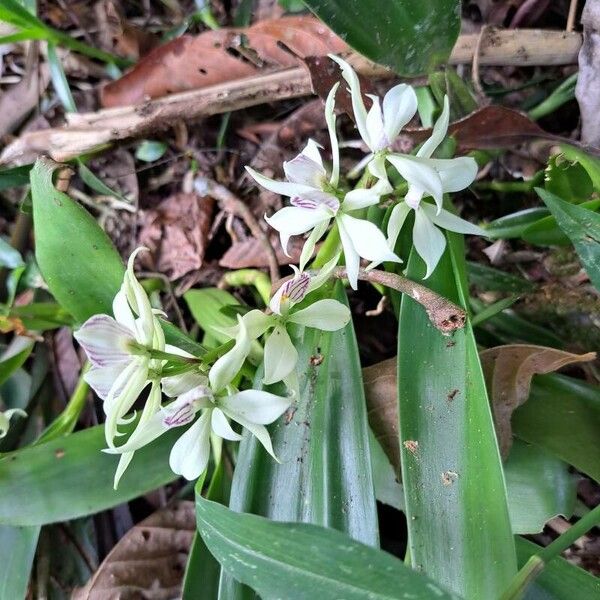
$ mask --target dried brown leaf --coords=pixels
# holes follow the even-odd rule
[[[135,598],[143,598],[147,600],[169,600],[180,596],[182,579],[195,529],[195,511],[194,502],[182,501],[156,512],[133,528],[115,545],[86,586],[73,594],[73,600],[99,600]]]
[[[151,258],[142,257],[148,269],[166,274],[171,281],[201,268],[212,220],[214,202],[211,197],[201,198],[194,194],[179,193],[166,198],[158,207],[141,213],[142,224],[139,234],[139,244],[148,247],[151,252]]]
[[[400,473],[400,452],[398,438],[398,414],[396,366],[396,358],[394,357],[363,369],[363,380],[367,404],[369,422],[372,429],[397,473]]]
[[[299,65],[306,56],[325,55],[331,52],[342,52],[348,50],[347,45],[316,18],[308,16],[291,16],[278,19],[262,21],[248,28],[224,28],[214,31],[207,31],[197,36],[183,35],[153,50],[130,71],[117,81],[108,84],[101,90],[101,101],[105,108],[139,103],[149,98],[155,98],[178,92],[201,88],[255,75],[266,70],[275,70]]]
[[[512,444],[511,418],[514,411],[527,400],[533,375],[551,373],[568,365],[591,361],[596,358],[596,353],[592,352],[580,355],[542,346],[514,344],[496,347],[481,352],[480,357],[493,411],[496,430],[502,456],[506,459]]]
[[[231,269],[256,268],[265,268],[269,267],[269,263],[266,250],[263,243],[255,238],[247,238],[249,239],[233,243],[219,261],[219,266]],[[275,250],[279,266],[298,262],[302,248],[302,241],[298,239],[291,240],[288,248],[290,256],[284,254],[278,239],[271,238],[272,245]]]

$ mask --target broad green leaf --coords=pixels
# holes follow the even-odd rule
[[[276,522],[254,515],[235,512],[221,505],[204,499],[196,494],[198,528],[208,548],[230,575],[250,586],[265,600],[289,598],[296,600],[397,600],[409,598],[427,600],[453,597],[428,578],[416,572],[389,554],[358,542],[338,531],[308,524]]]
[[[540,533],[548,521],[558,515],[570,518],[574,509],[576,498],[576,479],[569,471],[568,465],[541,448],[515,440],[508,458],[504,466],[509,502],[509,510],[513,533],[518,534]]]
[[[600,446],[597,442],[600,438],[600,388],[576,379],[559,375],[544,375],[534,377],[529,399],[514,412],[512,422],[514,434],[522,440],[543,448],[596,480],[600,482]]]
[[[216,345],[224,343],[231,338],[227,335],[218,330],[236,325],[236,319],[223,313],[221,309],[228,306],[235,306],[239,304],[238,300],[227,291],[217,288],[203,288],[201,289],[192,289],[186,292],[183,296],[195,320],[209,338],[208,341],[214,340]]]
[[[542,572],[533,583],[526,590],[524,600],[572,600],[576,598],[580,600],[590,600],[600,597],[600,579],[560,557],[556,557],[547,564]],[[537,553],[541,548],[532,542],[517,536],[516,545],[519,567],[523,566],[532,555]]]
[[[456,0],[396,0],[382,4],[376,0],[305,0],[306,5],[322,20],[353,48],[373,61],[390,67],[398,74],[412,76],[427,73],[447,59],[457,39],[460,28],[460,2]]]
[[[0,525],[0,598],[8,600],[26,598],[29,579],[39,535],[40,526],[26,527],[14,527],[6,525]]]
[[[507,505],[505,486],[490,408],[472,329],[470,323],[448,338],[433,327],[422,307],[405,295],[400,310],[398,341],[398,387],[402,473],[409,533],[409,547],[412,564],[442,585],[465,598],[496,598],[502,592],[516,572],[516,558]],[[466,305],[466,269],[462,239],[452,233],[448,237],[449,245],[433,275],[426,282],[429,287],[462,306]],[[408,277],[418,280],[424,275],[423,262],[413,251],[408,264]]]
[[[113,478],[119,457],[101,452],[105,445],[103,426],[97,426],[36,446],[24,448],[3,456],[0,460],[0,523],[16,526],[29,526],[69,520],[101,511],[127,501],[173,481],[176,477],[169,468],[168,456],[175,439],[181,432],[174,430],[162,436],[156,441],[137,452],[129,468],[123,477],[117,490],[113,490]]]
[[[10,311],[10,316],[19,318],[27,329],[37,331],[42,331],[68,325],[73,325],[73,319],[70,314],[56,303],[52,302],[42,302],[38,303],[33,303],[21,306],[13,306]]]
[[[572,203],[578,203],[589,200],[594,190],[591,178],[587,171],[581,163],[577,161],[571,161],[565,158],[561,153],[550,157],[548,164],[545,170],[545,177],[544,186],[546,190]]]
[[[364,543],[378,546],[378,529],[375,498],[369,447],[366,407],[356,340],[351,322],[342,331],[324,332],[309,328],[298,328],[294,341],[299,354],[297,371],[300,393],[297,403],[270,428],[274,450],[281,463],[275,463],[253,436],[246,435],[241,443],[232,488],[230,506],[233,510],[258,514],[280,521],[308,522],[337,529]],[[227,600],[250,597],[228,576],[222,582],[220,599]],[[333,297],[346,302],[342,284],[337,283]]]
[[[538,194],[552,212],[560,227],[573,243],[587,273],[595,287],[600,290],[600,215],[580,206],[571,204],[544,190],[536,188]]]
[[[49,289],[58,302],[79,321],[84,321],[95,313],[112,313],[112,301],[121,284],[124,268],[120,257],[109,238],[87,211],[66,195],[55,189],[51,177],[58,165],[45,158],[39,158],[31,173],[31,185],[37,262]]]

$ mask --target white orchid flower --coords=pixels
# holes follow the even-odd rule
[[[122,285],[113,302],[113,317],[105,314],[93,315],[73,334],[87,354],[91,367],[83,377],[103,401],[103,407],[106,414],[105,432],[107,444],[114,447],[114,439],[118,434],[117,428],[149,381],[151,372],[162,366],[163,361],[158,361],[143,353],[145,349],[165,351],[165,343],[163,331],[146,293],[134,274],[133,269],[135,258],[143,248],[138,248],[130,256]]]
[[[273,296],[269,304],[272,314],[266,314],[258,310],[252,310],[242,317],[238,316],[238,326],[228,332],[236,341],[235,346],[227,353],[216,361],[209,373],[209,379],[213,389],[218,390],[226,386],[239,371],[250,351],[250,343],[269,331],[264,348],[264,383],[268,385],[281,381],[289,382],[298,359],[298,354],[287,330],[288,324],[293,323],[326,331],[334,331],[342,328],[349,322],[351,315],[348,307],[333,299],[318,300],[306,308],[299,309],[295,306],[304,299],[307,294],[321,286],[329,277],[340,256],[335,256],[321,271],[317,276],[312,277],[307,273],[297,270],[293,278],[285,282]]]
[[[333,220],[338,225],[350,284],[356,290],[360,258],[379,263],[385,261],[402,262],[389,248],[381,231],[372,223],[352,216],[352,212],[378,203],[382,195],[393,191],[387,180],[381,180],[374,186],[368,189],[356,189],[344,194],[337,189],[339,174],[339,154],[335,124],[334,99],[337,84],[331,91],[326,102],[326,117],[331,143],[333,158],[332,175],[328,178],[317,144],[311,139],[300,155],[284,164],[287,182],[280,182],[270,179],[247,167],[248,173],[262,186],[271,191],[289,197],[291,206],[283,208],[270,217],[266,217],[267,222],[279,232],[283,250],[286,254],[290,237],[310,232],[301,254],[299,265],[301,272],[313,254],[316,244],[325,233]]]
[[[21,409],[16,408],[14,409],[9,409],[4,412],[0,411],[0,439],[5,437],[9,430],[10,425],[10,421],[15,415],[23,417],[27,417],[27,413]]]
[[[385,157],[401,130],[415,116],[417,109],[417,97],[413,88],[405,84],[399,84],[390,89],[385,95],[382,103],[378,96],[368,94],[372,102],[371,108],[367,112],[362,96],[359,78],[352,66],[336,55],[329,55],[341,68],[343,77],[349,85],[352,104],[356,125],[361,137],[371,152],[361,163],[362,168],[367,167],[370,173],[381,180],[388,181],[385,169]]]
[[[486,236],[485,230],[462,219],[442,208],[443,193],[460,191],[472,183],[477,175],[477,163],[472,157],[462,157],[451,159],[435,159],[429,158],[446,136],[449,122],[449,100],[445,96],[443,112],[433,128],[431,137],[423,144],[415,156],[398,154],[388,154],[387,159],[408,182],[408,191],[403,202],[395,206],[388,222],[387,232],[389,248],[394,248],[401,229],[410,211],[414,209],[415,217],[413,232],[413,242],[416,250],[426,263],[426,279],[433,273],[446,247],[446,238],[439,228],[463,234]],[[436,206],[421,201],[428,195],[434,199]]]
[[[238,442],[243,437],[232,429],[229,420],[233,420],[256,436],[267,451],[276,459],[269,434],[265,426],[273,422],[281,416],[290,405],[292,400],[263,391],[247,390],[230,394],[223,393],[215,396],[208,387],[198,386],[182,394],[172,403],[156,412],[143,425],[140,421],[135,433],[125,444],[116,449],[106,449],[110,453],[120,453],[125,457],[153,441],[168,430],[179,427],[190,426],[175,443],[170,454],[169,463],[173,472],[190,480],[196,479],[205,471],[210,457],[211,437],[215,437]],[[115,479],[115,487],[123,472],[118,470]]]

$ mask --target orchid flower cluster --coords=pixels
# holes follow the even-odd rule
[[[385,262],[402,262],[395,252],[397,238],[410,212],[414,211],[413,239],[415,250],[425,260],[427,278],[435,269],[445,249],[446,240],[439,228],[462,233],[485,235],[485,231],[442,208],[444,193],[458,191],[473,183],[478,167],[471,157],[440,159],[431,157],[446,136],[449,122],[448,98],[429,138],[413,156],[392,151],[393,145],[401,130],[417,113],[417,96],[411,87],[402,83],[392,88],[382,100],[371,95],[372,106],[366,111],[357,75],[348,63],[336,56],[331,56],[340,66],[351,95],[354,116],[359,133],[370,152],[361,163],[366,169],[368,186],[347,191],[340,179],[339,147],[336,130],[335,99],[339,84],[331,89],[324,108],[331,145],[332,163],[328,172],[317,143],[311,139],[299,155],[283,165],[286,181],[274,181],[246,166],[248,172],[262,187],[289,198],[291,204],[265,219],[278,232],[286,254],[291,236],[307,235],[295,272],[273,295],[265,312],[255,309],[237,316],[237,325],[224,331],[232,341],[199,357],[166,343],[161,318],[167,317],[154,307],[134,273],[134,260],[141,248],[131,254],[120,290],[113,299],[113,316],[103,314],[91,316],[74,335],[86,352],[91,366],[84,377],[104,403],[106,452],[121,456],[115,475],[115,488],[137,450],[174,428],[183,431],[172,447],[169,460],[172,471],[192,481],[206,471],[212,449],[218,455],[223,440],[240,441],[242,429],[255,436],[275,459],[275,455],[266,425],[273,423],[291,406],[299,392],[296,371],[298,356],[289,327],[301,326],[333,332],[347,326],[352,314],[344,303],[312,294],[329,280],[343,253],[346,276],[352,288],[357,286],[361,258],[370,262],[369,269]],[[262,384],[285,383],[287,395],[278,395],[259,389],[239,389],[244,365],[258,339],[264,341]],[[339,234],[339,247],[329,254],[330,259],[319,272],[305,271],[318,243],[333,224]],[[389,216],[386,236],[377,226],[364,218],[365,208],[379,204],[384,198],[396,201]],[[400,199],[388,177],[388,166],[406,180],[405,193]],[[140,417],[133,409],[142,404]],[[127,441],[118,443],[129,429]]]

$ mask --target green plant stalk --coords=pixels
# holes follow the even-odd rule
[[[255,269],[241,269],[228,272],[222,277],[222,282],[231,287],[254,286],[259,294],[265,305],[268,306],[271,292],[271,282],[268,276],[262,271]]]
[[[336,222],[327,235],[318,252],[312,264],[312,269],[320,269],[338,252],[341,242],[339,233]]]
[[[520,600],[529,584],[542,572],[548,562],[559,555],[592,528],[600,524],[600,504],[584,516],[565,532],[545,548],[541,550],[538,554],[533,555],[517,574],[507,589],[501,597],[501,600]]]
[[[575,86],[577,81],[578,73],[576,72],[563,81],[548,97],[535,107],[527,112],[532,120],[537,120],[555,111],[561,106],[575,97]]]
[[[77,384],[63,412],[49,425],[35,442],[34,445],[44,443],[61,436],[72,433],[81,413],[85,406],[86,400],[89,390],[89,386],[84,378],[85,374],[88,370],[90,365],[86,362],[82,370]]]

